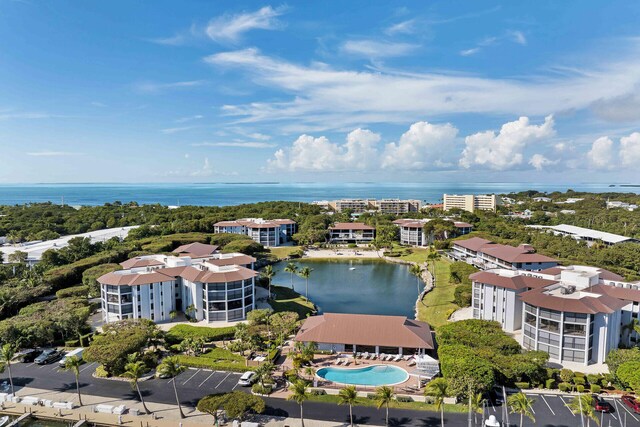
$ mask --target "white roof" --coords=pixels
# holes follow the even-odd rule
[[[554,226],[530,226],[533,228],[548,229],[582,238],[587,238],[597,240],[601,240],[604,242],[614,244],[632,240],[638,240],[633,238],[615,234],[566,224],[561,224]]]

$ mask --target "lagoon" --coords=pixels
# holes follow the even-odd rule
[[[313,269],[309,282],[309,298],[318,308],[320,313],[326,312],[407,316],[413,319],[415,314],[415,304],[418,293],[416,278],[410,274],[408,266],[400,264],[389,263],[382,260],[359,259],[353,260],[305,260],[295,262],[299,269],[309,267]],[[282,286],[290,286],[290,273],[283,272],[287,262],[280,262],[273,268],[277,273],[272,283]],[[294,275],[294,289],[304,296],[305,290],[305,280]],[[425,285],[420,281],[420,291]]]

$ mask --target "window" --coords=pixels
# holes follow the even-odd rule
[[[584,349],[586,341],[585,338],[575,337],[570,336],[566,336],[563,338],[563,342],[564,340],[563,346],[567,348]]]
[[[536,325],[536,316],[526,312],[525,315],[525,323],[527,324],[535,327]]]
[[[560,329],[559,326],[559,322],[545,319],[541,317],[540,322],[540,324],[539,329],[542,330],[557,333],[559,333]]]
[[[585,353],[584,351],[572,350],[564,350],[563,355],[563,360],[567,361],[580,362],[584,362],[585,357]]]
[[[585,336],[586,330],[586,325],[566,324],[565,323],[563,333],[566,335],[581,336]]]

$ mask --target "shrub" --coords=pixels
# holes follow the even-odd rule
[[[233,339],[235,332],[235,327],[231,326],[218,328],[193,326],[184,324],[180,324],[173,327],[167,332],[166,337],[167,342],[171,344],[179,343],[188,338],[193,339],[201,338],[208,342],[230,339]]]
[[[461,284],[456,287],[454,293],[454,303],[461,307],[468,307],[471,305],[472,295],[472,284]]]
[[[589,374],[586,377],[589,384],[599,384],[601,380],[602,376],[601,375]]]
[[[606,387],[608,387],[609,383],[614,383],[616,379],[615,375],[611,373],[607,373],[609,374],[604,374],[601,379],[601,386]]]
[[[121,265],[114,263],[106,263],[89,268],[82,273],[82,284],[88,287],[88,292],[93,296],[100,296],[100,286],[96,279],[105,274],[122,269]],[[128,254],[124,257],[130,257],[130,254]]]
[[[556,379],[559,373],[559,371],[558,369],[550,368],[546,368],[546,375],[548,379]]]
[[[222,252],[227,253],[239,252],[248,255],[252,255],[256,253],[264,251],[264,246],[256,242],[251,239],[245,239],[233,241],[223,247]]]
[[[516,387],[520,389],[529,389],[530,387],[530,383],[528,382],[516,382],[514,383],[515,387]]]
[[[581,372],[576,372],[578,371],[574,372],[574,377],[584,378],[587,376],[583,373]]]
[[[585,388],[584,385],[578,385],[577,384],[576,389],[578,393],[583,393]]]
[[[262,386],[260,383],[254,383],[252,387],[252,392],[256,394],[267,395],[271,394],[273,388],[269,385]]]
[[[105,378],[109,377],[109,374],[105,369],[103,365],[99,365],[96,369],[94,373],[96,377],[101,378]]]
[[[600,393],[601,391],[601,386],[600,386],[596,384],[591,384],[590,389],[591,392],[594,393]]]
[[[351,248],[357,248],[357,244],[353,243],[351,243],[346,247]]]
[[[179,363],[184,366],[199,368],[209,369],[232,372],[245,372],[255,370],[255,367],[247,366],[229,361],[218,361],[202,357],[178,355]]]
[[[373,400],[377,399],[377,395],[374,393],[368,393],[366,396],[367,399],[369,400]]]
[[[56,293],[56,297],[60,299],[70,297],[88,297],[89,293],[89,286],[83,285],[78,285],[80,286],[75,286],[58,290]]]
[[[569,369],[562,369],[560,372],[560,378],[563,382],[568,383],[570,383],[574,377],[574,376],[573,372]]]
[[[412,397],[408,396],[405,396],[400,395],[396,396],[396,401],[399,402],[405,403],[412,402],[414,401]]]
[[[558,389],[563,392],[568,392],[572,390],[572,385],[569,383],[563,382],[559,384],[558,385]]]
[[[574,377],[573,379],[573,383],[576,385],[582,385],[582,386],[586,385],[586,381],[584,377]]]
[[[313,388],[309,390],[309,394],[313,396],[320,396],[325,395],[327,394],[325,390],[323,389]]]
[[[545,388],[550,389],[554,389],[556,386],[556,381],[552,378],[550,378],[546,380],[545,384]]]
[[[280,348],[276,348],[268,352],[267,359],[269,361],[275,362],[280,355],[281,354],[281,350]]]

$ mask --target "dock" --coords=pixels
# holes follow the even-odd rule
[[[19,426],[21,422],[25,420],[30,418],[32,414],[30,412],[26,412],[18,417],[17,419],[8,424],[8,427],[15,427]]]

